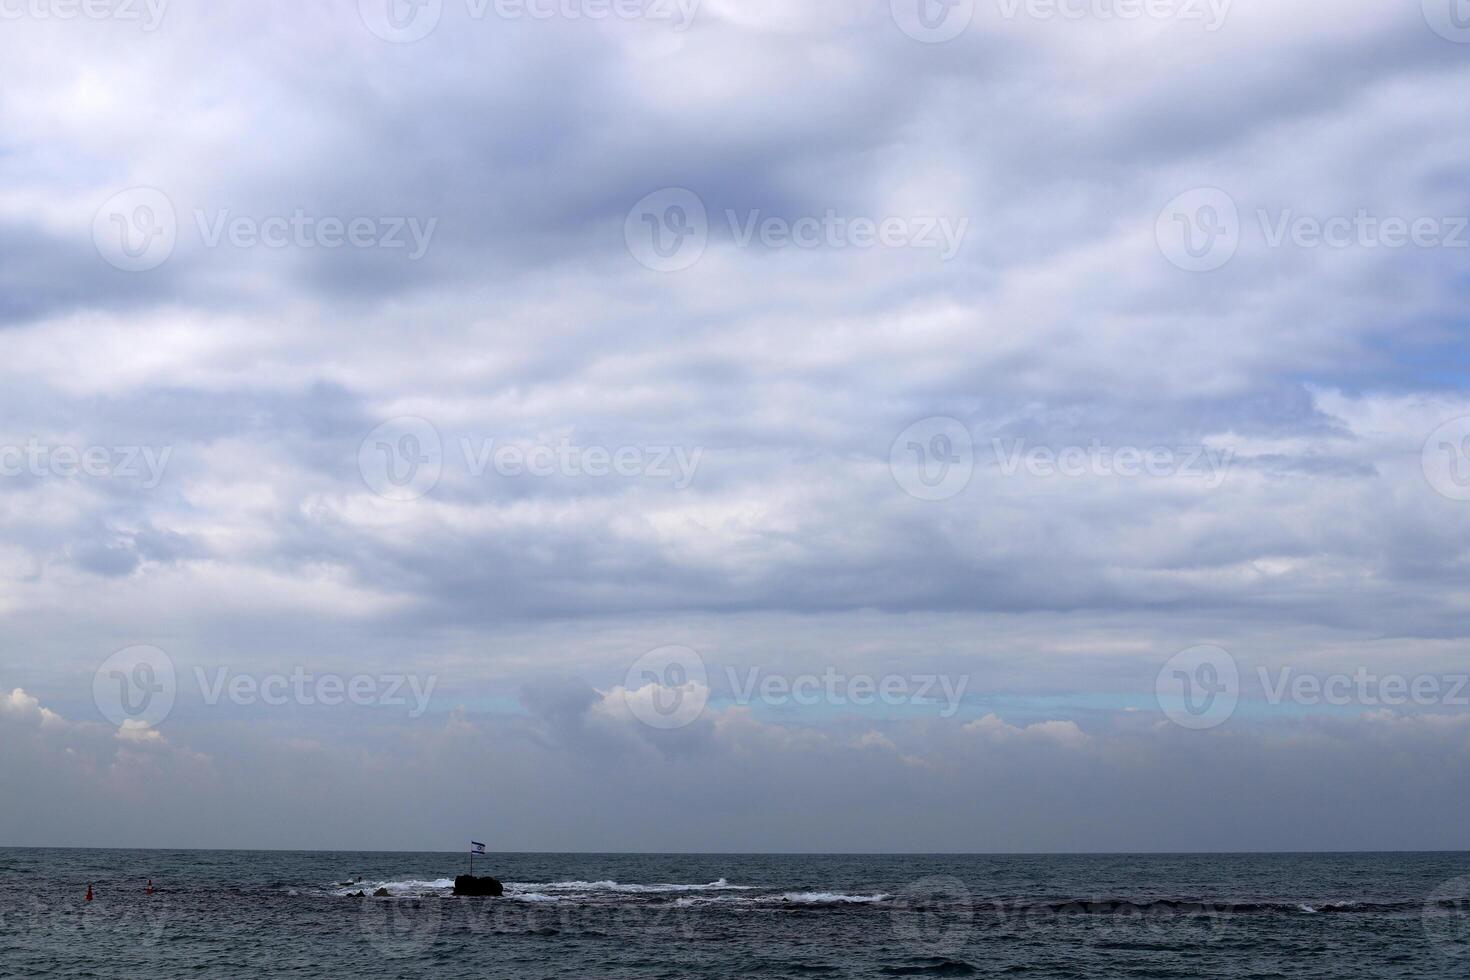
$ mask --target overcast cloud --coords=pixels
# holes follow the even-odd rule
[[[1081,2],[870,0],[195,2],[0,0],[0,796],[0,844],[455,848],[472,834],[500,849],[781,850],[1061,850],[1463,847],[1470,755],[1470,396],[1464,335],[1470,271],[1470,14],[1461,0]]]

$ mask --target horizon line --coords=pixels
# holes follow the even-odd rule
[[[500,855],[635,856],[668,857],[788,856],[793,857],[1175,857],[1401,855],[1424,854],[1429,855],[1470,854],[1470,848],[1398,848],[1390,849],[1289,850],[1091,851],[770,851],[744,850],[727,851],[565,850],[487,850],[483,856]],[[0,850],[62,850],[280,853],[465,855],[469,850],[444,850],[356,848],[188,847],[85,845],[23,845],[0,844]]]

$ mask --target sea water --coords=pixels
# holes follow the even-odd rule
[[[469,868],[465,854],[437,853],[0,849],[0,976],[114,977],[368,976],[632,978],[760,977],[1373,978],[1470,977],[1470,854],[1098,856],[887,856],[498,854],[476,859],[476,873],[499,876],[507,888],[502,899],[452,897],[452,878]]]

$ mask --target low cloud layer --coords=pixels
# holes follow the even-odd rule
[[[1382,801],[1412,799],[1419,805],[1398,815],[1390,845],[1429,849],[1456,847],[1461,788],[1448,775],[1470,762],[1470,730],[1462,713],[1409,717],[1388,712],[1242,729],[1204,740],[1166,722],[1121,716],[1086,733],[1072,720],[1012,724],[992,713],[965,724],[848,719],[820,726],[762,721],[749,707],[718,708],[687,729],[657,732],[636,720],[620,697],[587,690],[558,700],[541,697],[524,716],[475,715],[462,709],[428,724],[219,722],[188,732],[207,752],[182,751],[157,732],[132,734],[49,716],[21,691],[0,710],[0,775],[8,785],[45,785],[45,795],[18,797],[6,813],[12,827],[46,826],[44,840],[89,840],[105,811],[107,840],[129,846],[339,847],[344,836],[362,847],[448,849],[458,837],[493,827],[497,847],[509,850],[1101,851],[1350,848],[1381,838]]]

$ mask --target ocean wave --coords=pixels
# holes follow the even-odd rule
[[[1391,912],[1417,909],[1419,904],[1411,902],[1387,902],[1383,903],[1348,901],[1327,902],[1312,904],[1299,901],[1246,900],[1146,899],[1077,899],[1040,904],[1016,903],[1009,907],[1016,912],[1031,909],[1064,914],[1132,914],[1162,911],[1201,914],[1291,913],[1308,914],[1363,912]],[[1004,902],[995,902],[994,907],[1006,907]]]
[[[779,901],[784,903],[821,905],[822,904],[875,904],[887,900],[890,896],[885,893],[877,893],[869,895],[856,895],[834,892],[787,892],[777,896],[773,896],[763,899],[767,901]]]
[[[687,897],[676,899],[674,903],[676,907],[685,908],[703,905],[722,904],[745,901],[744,897],[730,896],[715,896],[713,897]]]
[[[838,892],[785,892],[771,895],[749,896],[742,895],[702,896],[680,898],[675,901],[675,905],[682,908],[735,903],[749,905],[789,904],[810,905],[875,904],[888,900],[890,896],[886,893],[864,894],[856,895]]]
[[[885,975],[894,976],[972,976],[976,974],[976,968],[964,961],[945,958],[930,958],[925,961],[908,965],[890,966],[884,967],[881,972]]]
[[[349,896],[361,891],[369,895],[381,888],[386,890],[392,896],[412,896],[427,892],[436,892],[452,890],[454,879],[446,878],[430,880],[409,879],[401,880],[364,880],[344,886],[338,883],[331,893],[338,896]]]
[[[562,901],[558,897],[539,892],[526,892],[510,890],[504,893],[502,898],[509,900],[537,903],[556,903]]]
[[[684,884],[676,883],[658,883],[654,884],[622,883],[611,880],[591,881],[573,880],[549,882],[505,882],[505,898],[527,902],[554,902],[562,900],[557,893],[564,893],[569,897],[574,894],[601,893],[650,894],[749,890],[754,886],[734,885],[722,878],[712,882]],[[329,893],[338,896],[354,896],[360,891],[370,895],[383,888],[393,897],[452,893],[454,881],[451,877],[428,880],[409,878],[405,879],[373,880],[365,879],[348,883],[334,882]]]
[[[540,883],[511,882],[506,885],[510,888],[544,891],[560,891],[593,892],[598,891],[632,893],[659,893],[722,890],[749,890],[754,886],[732,885],[724,877],[713,882],[702,884],[674,884],[670,883],[652,884],[622,883],[610,880],[592,881],[577,880]]]

